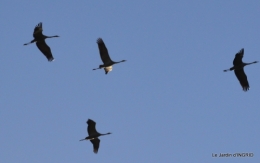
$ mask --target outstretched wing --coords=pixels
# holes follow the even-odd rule
[[[43,31],[42,27],[42,23],[41,22],[37,25],[36,26],[34,29],[33,37],[34,36],[36,38],[40,36],[42,36],[42,31]]]
[[[89,118],[87,122],[88,126],[87,129],[89,136],[92,135],[94,135],[98,133],[96,130],[95,125],[96,127],[96,123],[92,120],[90,119]]]
[[[242,48],[238,53],[237,52],[233,61],[233,65],[236,66],[237,65],[241,65],[243,63],[242,60],[244,53],[244,49]]]
[[[40,40],[42,41],[37,41],[36,44],[39,50],[45,55],[49,62],[50,61],[54,60],[54,59],[52,55],[50,47],[48,46],[44,40]]]
[[[107,49],[102,39],[100,38],[98,38],[97,42],[100,54],[100,56],[102,60],[102,61],[104,64],[112,62],[111,61],[111,60]]]
[[[244,91],[250,90],[249,89],[249,85],[246,74],[245,73],[243,69],[237,69],[239,70],[234,70],[235,74],[241,85]]]
[[[98,152],[100,142],[101,141],[97,138],[90,140],[93,145],[93,152],[96,153]]]

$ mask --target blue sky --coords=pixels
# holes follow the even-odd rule
[[[92,2],[79,0],[71,1],[39,1],[35,0],[11,1],[3,0],[0,5],[1,25],[1,61],[0,127],[1,131],[0,162],[38,163],[55,162],[71,163],[69,162],[100,162],[126,163],[141,162],[158,163],[219,162],[238,163],[259,162],[260,145],[259,118],[260,114],[259,107],[260,78],[259,74],[260,64],[255,64],[245,68],[251,89],[244,93],[233,72],[224,73],[223,70],[231,67],[235,55],[241,48],[245,48],[244,62],[260,61],[259,51],[260,31],[260,2],[256,0],[218,1],[219,0],[179,1],[162,0],[158,1],[138,0],[140,1],[98,0]],[[48,36],[59,35],[60,37],[45,40],[52,50],[55,61],[49,63],[34,44],[26,46],[22,45],[32,40],[33,29],[39,22],[43,23],[43,33]],[[124,59],[128,61],[113,66],[113,71],[106,75],[103,70],[92,71],[102,63],[96,41],[99,36],[103,39],[113,60],[118,61]],[[97,130],[102,133],[111,132],[113,134],[102,137],[98,154],[94,154],[92,144],[86,141],[82,142],[78,141],[87,136],[86,122],[89,117],[97,122]],[[254,153],[254,157],[240,158],[214,158],[211,153]]]

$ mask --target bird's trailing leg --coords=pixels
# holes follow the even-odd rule
[[[225,72],[230,71],[230,69],[225,69],[227,70],[222,70]]]
[[[105,66],[101,65],[100,64],[99,68],[96,68],[92,70],[94,70],[101,69]]]
[[[100,69],[102,68],[94,68],[96,69],[92,69],[95,70]]]
[[[222,70],[225,72],[234,70],[234,67],[229,68],[231,69]]]
[[[30,43],[26,43],[23,45],[27,45],[35,42],[36,40],[35,39],[29,42]]]
[[[87,140],[85,139],[80,139],[82,140],[78,140],[80,141]]]
[[[80,141],[87,140],[92,140],[96,138],[92,138],[86,137],[85,139],[81,139]],[[106,134],[101,134],[101,136],[104,135],[108,135]],[[110,134],[110,133],[109,132],[109,134]]]

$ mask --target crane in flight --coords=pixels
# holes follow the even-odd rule
[[[89,137],[88,135],[86,138],[79,140],[81,141],[86,140],[90,140],[93,145],[93,149],[94,153],[97,153],[99,148],[100,141],[101,140],[97,137],[107,135],[112,133],[109,132],[105,134],[102,134],[96,131],[95,125],[96,127],[96,122],[92,121],[94,120],[88,119],[88,121],[86,122],[88,125],[87,129],[88,133]]]
[[[237,52],[233,61],[233,67],[232,67],[229,69],[224,70],[224,72],[230,71],[234,70],[234,72],[242,87],[244,91],[248,91],[249,89],[249,85],[246,74],[245,73],[243,68],[248,65],[253,64],[258,62],[259,61],[255,61],[250,63],[244,63],[242,60],[242,59],[244,55],[244,49],[242,48],[238,53]]]
[[[124,60],[117,62],[112,61],[110,57],[107,49],[104,42],[103,42],[102,38],[98,38],[97,41],[98,46],[100,54],[101,59],[103,63],[103,65],[100,65],[99,68],[92,69],[95,70],[104,68],[105,72],[105,74],[106,74],[111,71],[112,71],[112,65],[116,64],[127,61],[125,60]]]
[[[50,62],[54,60],[50,47],[46,44],[45,39],[49,38],[58,37],[60,37],[56,35],[54,36],[46,36],[42,34],[43,29],[42,27],[42,23],[40,22],[34,29],[33,35],[34,39],[28,43],[23,44],[26,45],[36,42],[36,45],[38,48],[45,56]]]

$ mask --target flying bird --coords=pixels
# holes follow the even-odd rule
[[[93,149],[94,153],[97,153],[99,148],[100,141],[101,140],[97,138],[100,136],[111,134],[110,132],[109,132],[105,134],[101,134],[95,130],[97,129],[95,128],[96,124],[93,120],[89,119],[88,120],[86,123],[88,124],[87,130],[89,135],[90,136],[88,136],[84,139],[79,140],[81,141],[86,140],[90,140],[93,145]]]
[[[46,44],[45,39],[47,38],[60,37],[56,35],[54,36],[46,36],[42,34],[43,29],[42,27],[42,23],[39,23],[34,29],[33,35],[34,39],[28,43],[24,44],[25,45],[26,45],[36,42],[36,44],[38,48],[45,56],[50,62],[54,60],[50,47]]]
[[[255,61],[250,63],[244,63],[242,60],[244,53],[244,49],[242,48],[238,53],[237,52],[233,61],[233,65],[235,65],[229,69],[224,70],[224,72],[230,71],[234,70],[235,74],[241,85],[244,91],[248,91],[249,89],[249,85],[246,74],[245,73],[243,68],[248,65],[253,64],[258,62],[259,61]]]
[[[99,68],[92,69],[95,70],[104,68],[105,72],[105,74],[106,74],[111,71],[112,71],[112,65],[122,62],[124,62],[127,60],[124,60],[117,62],[112,61],[110,57],[107,49],[104,42],[103,42],[102,38],[98,38],[97,41],[98,46],[100,54],[101,59],[103,63],[103,65],[100,65]]]

